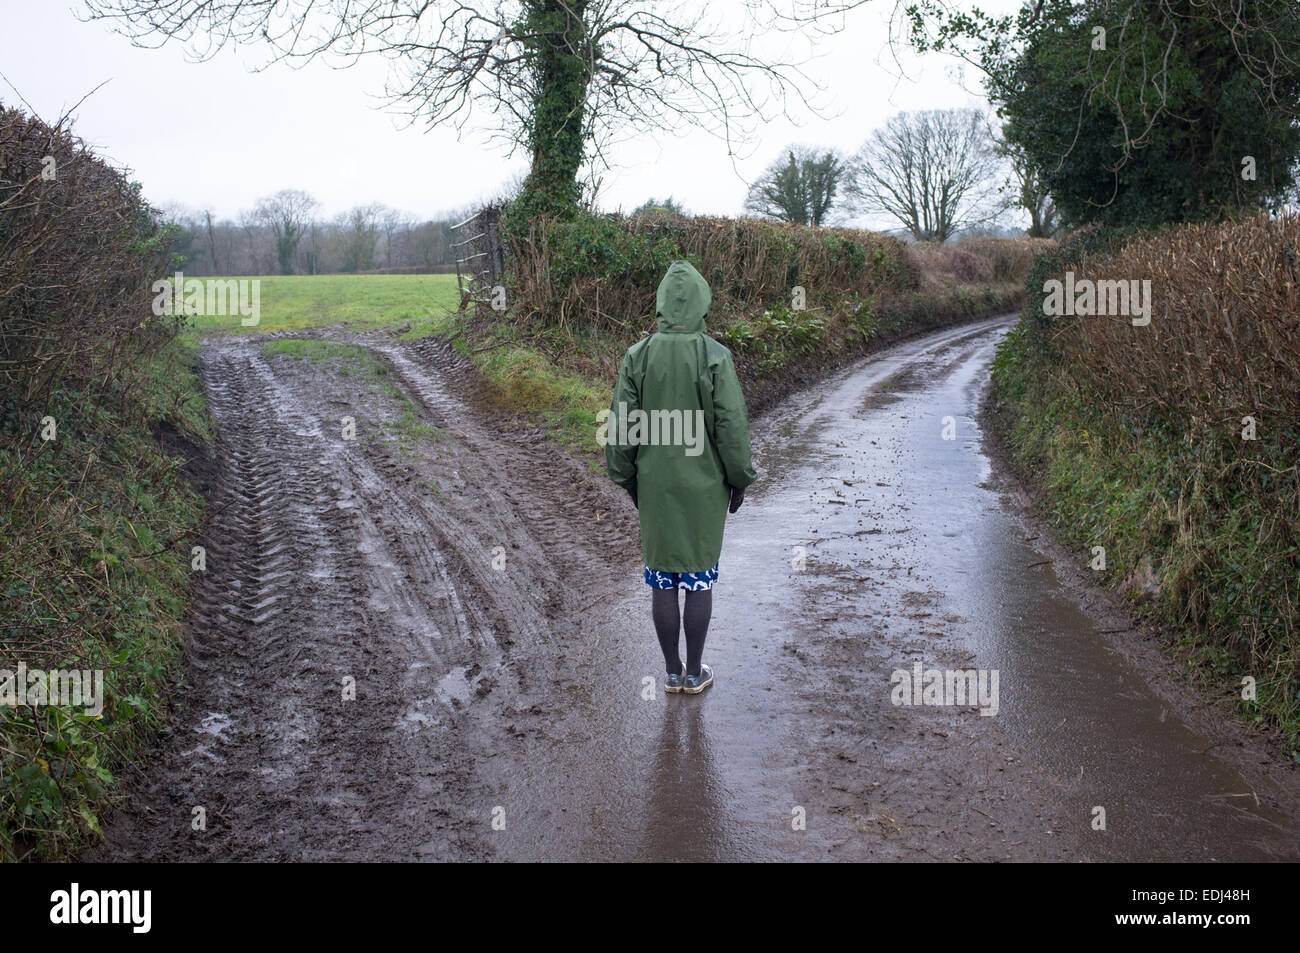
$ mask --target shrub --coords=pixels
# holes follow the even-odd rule
[[[736,312],[790,302],[793,288],[804,287],[809,307],[828,304],[850,294],[869,296],[890,281],[907,283],[916,276],[904,260],[901,243],[887,236],[846,229],[806,228],[756,220],[672,215],[625,217],[613,215],[583,215],[563,220],[514,218],[507,211],[505,233],[510,254],[510,279],[517,317],[527,322],[624,331],[646,327],[653,315],[656,288],[672,259],[688,259],[710,283],[714,294],[713,313]]]
[[[55,858],[99,831],[98,816],[110,798],[114,771],[148,728],[159,724],[168,668],[177,658],[181,598],[187,584],[188,550],[168,545],[196,523],[200,506],[178,477],[179,461],[160,450],[154,428],[184,420],[196,428],[193,376],[169,346],[177,323],[152,314],[152,283],[169,262],[169,237],[126,176],[93,156],[69,131],[0,106],[0,509],[5,527],[0,556],[0,668],[103,670],[104,708],[99,718],[74,708],[42,704],[0,708],[0,858]],[[53,440],[41,439],[45,415],[58,427]]]
[[[1021,328],[1004,345],[994,369],[995,394],[1008,410],[1007,430],[1024,469],[1042,476],[1052,511],[1079,544],[1107,546],[1111,581],[1119,583],[1147,558],[1161,581],[1152,609],[1171,630],[1188,638],[1218,676],[1253,674],[1259,682],[1259,711],[1300,738],[1300,471],[1296,449],[1300,442],[1300,216],[1190,226],[1124,238],[1095,229],[1076,234],[1032,270]],[[1070,270],[1077,280],[1151,281],[1151,324],[1135,327],[1128,316],[1069,316],[1045,314],[1043,282]],[[1242,439],[1253,419],[1256,439]]]

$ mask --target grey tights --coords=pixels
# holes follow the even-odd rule
[[[666,670],[669,674],[680,674],[682,665],[679,650],[681,630],[684,626],[687,649],[687,674],[699,675],[704,645],[711,616],[712,604],[712,590],[686,591],[684,609],[679,608],[678,589],[652,589],[652,617],[665,660]]]

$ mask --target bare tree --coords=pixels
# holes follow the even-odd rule
[[[293,274],[296,250],[318,202],[304,190],[286,189],[258,201],[254,213],[260,222],[270,229],[274,237],[280,274],[285,275]]]
[[[844,170],[843,160],[832,151],[817,151],[804,147],[792,146],[786,150],[785,157],[772,164],[750,187],[745,203],[746,210],[795,224],[820,226],[834,204]]]
[[[963,228],[989,221],[1005,210],[1007,203],[997,195],[999,161],[984,117],[974,108],[899,113],[868,138],[853,160],[846,191],[859,211],[883,212],[897,219],[918,240],[944,241]]]
[[[89,18],[111,20],[118,31],[145,47],[175,39],[197,60],[212,58],[229,43],[265,49],[268,62],[303,62],[320,56],[346,64],[363,56],[385,57],[393,64],[386,90],[390,104],[428,126],[451,121],[460,128],[476,105],[494,115],[507,141],[532,153],[527,195],[542,197],[542,207],[573,207],[579,196],[578,173],[592,145],[617,127],[661,130],[686,123],[721,134],[730,146],[746,137],[748,124],[785,110],[791,98],[809,106],[812,85],[797,64],[748,53],[753,37],[768,27],[790,27],[752,2],[723,13],[695,0],[427,0],[369,0],[359,3],[304,0],[85,0]]]
[[[448,233],[448,222],[440,221],[432,221],[419,224],[410,235],[412,264],[428,267],[448,263],[451,242]]]
[[[404,229],[409,227],[407,215],[399,210],[382,205],[377,216],[378,226],[383,236],[384,242],[384,267],[389,268],[394,267],[394,240],[397,234]]]
[[[205,222],[205,232],[213,273],[222,274],[222,263],[218,256],[216,238],[211,207],[207,206],[203,211]]]
[[[322,247],[319,224],[314,217],[309,225],[305,234],[306,243],[304,253],[304,262],[305,270],[308,275],[315,275],[320,273],[321,269]]]
[[[342,259],[341,270],[354,273],[374,268],[374,257],[380,233],[380,220],[386,208],[378,203],[353,207],[338,218]]]
[[[248,274],[263,275],[271,273],[271,262],[274,250],[269,238],[269,232],[256,212],[249,210],[240,213],[238,224],[245,237],[247,268],[234,269]]]
[[[1023,146],[1000,137],[995,140],[994,148],[997,154],[1006,160],[1010,177],[1009,186],[1015,205],[1027,212],[1030,218],[1030,225],[1026,232],[1029,237],[1049,238],[1055,236],[1060,224],[1057,209],[1043,178],[1025,153]]]

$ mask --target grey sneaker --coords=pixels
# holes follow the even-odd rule
[[[667,674],[665,680],[665,693],[679,693],[682,691],[686,675],[686,668],[684,663],[680,674]]]
[[[699,676],[685,675],[681,691],[688,694],[696,694],[700,693],[713,684],[714,677],[711,669],[707,664],[702,664]]]

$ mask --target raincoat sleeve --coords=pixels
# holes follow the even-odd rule
[[[638,446],[625,443],[625,437],[617,432],[616,423],[620,418],[620,404],[624,405],[622,409],[627,414],[640,407],[640,394],[631,373],[630,353],[622,361],[611,404],[610,413],[607,423],[605,452],[608,474],[615,484],[625,489],[633,487],[637,481],[637,470],[636,461]]]
[[[729,352],[724,351],[719,360],[712,365],[712,400],[714,415],[714,442],[724,469],[725,481],[732,487],[743,490],[755,481],[757,475],[752,465],[748,415],[732,357]]]

